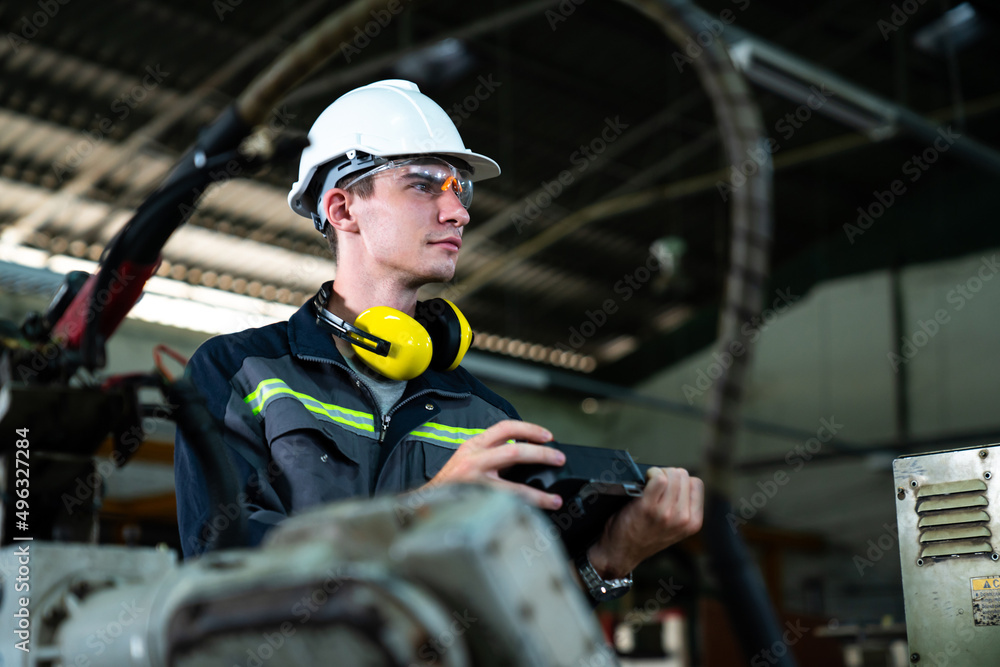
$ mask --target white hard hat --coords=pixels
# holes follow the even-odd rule
[[[367,156],[384,157],[430,154],[456,158],[470,165],[473,182],[499,176],[499,165],[489,158],[466,149],[454,123],[443,109],[420,91],[417,85],[405,80],[384,80],[358,88],[341,96],[320,114],[307,135],[311,144],[301,153],[298,181],[293,184],[288,196],[288,203],[294,212],[306,218],[313,218],[315,204],[305,196],[318,168],[328,163],[337,170],[337,180],[352,172],[373,166]]]

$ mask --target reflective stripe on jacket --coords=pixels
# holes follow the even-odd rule
[[[311,300],[285,322],[210,339],[192,356],[186,372],[204,398],[208,408],[223,426],[225,440],[243,493],[226,506],[211,508],[206,485],[211,483],[180,432],[175,445],[175,475],[180,536],[185,557],[203,552],[215,534],[231,521],[237,501],[247,506],[249,514],[248,546],[258,544],[268,530],[290,514],[318,504],[353,497],[402,492],[422,485],[441,469],[460,443],[502,419],[519,418],[513,407],[461,368],[447,373],[430,370],[408,383],[404,394],[385,416],[380,413],[373,396],[340,355],[329,334],[318,328]]]

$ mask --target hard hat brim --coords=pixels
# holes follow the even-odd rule
[[[472,168],[471,181],[477,182],[499,176],[501,172],[499,165],[493,160],[483,155],[471,152],[466,153],[454,152],[440,152],[433,154],[445,157],[454,157],[464,161]]]
[[[467,149],[453,120],[442,107],[421,92],[415,83],[397,78],[369,84],[345,93],[324,110],[316,120],[309,132],[310,145],[305,148],[300,159],[299,179],[289,191],[288,204],[298,214],[310,219],[313,213],[304,199],[319,169],[329,164],[341,177],[365,167],[354,159],[356,154],[389,159],[433,155],[460,160],[468,164],[473,183],[499,176],[500,168],[494,160]]]

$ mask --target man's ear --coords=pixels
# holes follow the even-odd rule
[[[332,188],[324,193],[321,199],[321,208],[325,210],[328,223],[335,229],[347,232],[358,232],[357,220],[351,209],[352,196],[341,188]]]

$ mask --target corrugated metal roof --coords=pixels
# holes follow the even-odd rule
[[[398,62],[456,119],[467,145],[499,159],[504,175],[478,185],[457,279],[460,306],[477,315],[476,327],[503,337],[556,346],[587,313],[612,298],[619,310],[580,350],[592,355],[625,335],[640,343],[612,365],[624,369],[616,381],[632,382],[657,368],[644,360],[651,346],[673,346],[649,321],[656,313],[709,306],[719,298],[725,266],[728,206],[715,186],[726,175],[716,147],[710,108],[690,67],[675,58],[681,51],[635,11],[620,3],[584,3],[565,16],[558,1],[517,4],[439,2],[409,7],[344,62],[344,49],[279,108],[290,133],[304,133],[325,104],[357,84],[396,76]],[[38,3],[22,0],[0,6],[0,23],[12,37],[0,41],[0,222],[5,239],[46,251],[93,258],[168,171],[181,151],[278,53],[339,3],[147,1],[58,4],[57,14],[35,22]],[[937,18],[937,9],[926,9],[886,40],[877,27],[883,7],[860,0],[840,0],[815,6],[779,0],[744,5],[714,0],[700,3],[711,16],[734,10],[737,25],[922,113],[956,107],[955,91],[961,91],[967,131],[986,142],[1000,143],[996,78],[988,43],[973,44],[960,53],[954,81],[946,61],[913,48],[909,32]],[[288,211],[284,199],[297,167],[290,161],[210,190],[189,223],[165,247],[163,275],[186,281],[210,281],[216,289],[247,290],[287,302],[305,298],[336,269],[310,224]],[[776,267],[836,236],[877,184],[890,182],[915,146],[902,139],[847,152],[835,142],[850,131],[817,113],[795,128],[787,119],[797,106],[757,89],[766,124],[782,147],[777,162],[794,157],[793,166],[777,171]],[[560,220],[608,196],[676,184],[638,212],[605,215],[522,260],[517,253]],[[615,286],[647,261],[653,240],[676,235],[688,245],[676,277],[649,281],[626,298]],[[459,39],[468,58],[448,79],[442,67],[421,70],[418,47],[447,37]],[[463,281],[499,258],[480,288],[463,290]],[[941,170],[928,174],[922,186],[939,177]]]

